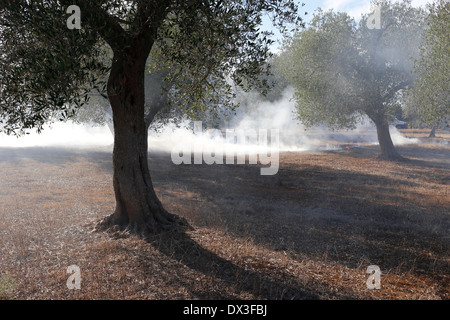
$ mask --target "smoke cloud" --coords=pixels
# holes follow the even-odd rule
[[[261,144],[257,141],[231,142],[226,140],[226,130],[232,130],[236,131],[267,130],[270,141],[270,130],[277,129],[279,133],[279,152],[290,151],[295,152],[328,150],[342,148],[345,143],[362,144],[378,144],[375,127],[370,121],[366,120],[355,130],[332,131],[320,126],[306,129],[295,117],[295,103],[292,99],[294,89],[290,88],[285,90],[279,100],[272,102],[265,101],[256,95],[247,97],[251,102],[228,121],[225,128],[219,128],[224,135],[218,135],[217,131],[203,130],[202,134],[194,133],[193,124],[186,121],[178,127],[168,125],[158,132],[149,131],[149,150],[170,152],[181,144],[201,144],[204,152],[214,152],[223,148],[223,152],[231,148],[239,154],[245,153],[249,154],[267,151],[268,146],[267,141]],[[88,124],[82,125],[69,122],[59,122],[45,127],[41,134],[32,132],[20,138],[0,134],[0,147],[29,147],[40,146],[75,147],[113,147],[113,136],[108,126],[93,126]],[[395,145],[418,143],[419,139],[405,138],[393,125],[390,132]],[[193,129],[188,129],[189,125]]]
[[[252,131],[277,129],[279,133],[279,152],[288,151],[295,152],[310,151],[333,150],[344,148],[345,144],[362,145],[377,145],[378,143],[375,125],[367,118],[354,130],[346,130],[332,131],[323,126],[319,126],[307,129],[295,118],[295,103],[292,99],[294,88],[287,88],[278,101],[270,102],[260,99],[258,95],[250,93],[246,100],[251,100],[252,104],[247,103],[243,109],[238,110],[237,115],[228,122],[223,130],[223,135],[219,137],[215,131],[205,131],[200,135],[182,126],[178,128],[168,126],[159,134],[150,133],[149,142],[149,148],[154,150],[169,151],[176,145],[202,144],[204,151],[210,152],[217,151],[223,153],[231,148],[240,154],[245,152],[249,154],[267,151],[266,141],[259,143],[254,141],[251,145],[247,143],[241,144],[239,142],[231,144],[226,138],[226,130],[250,132]],[[395,145],[418,143],[419,140],[405,137],[392,125],[390,129],[392,140]],[[189,122],[183,124],[189,127]]]
[[[51,146],[58,147],[64,147],[71,148],[108,146],[113,144],[113,137],[107,126],[95,126],[87,124],[82,125],[71,122],[57,122],[50,125],[46,125],[39,135],[36,131],[30,131],[25,135],[20,137],[8,136],[4,134],[0,134],[0,147],[14,147],[18,148],[31,147],[47,147]]]

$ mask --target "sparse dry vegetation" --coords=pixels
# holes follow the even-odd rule
[[[173,165],[168,154],[150,153],[150,166],[155,187],[160,198],[168,210],[187,219],[193,228],[182,235],[161,234],[146,241],[121,233],[92,232],[97,221],[111,213],[114,207],[110,150],[84,150],[48,148],[0,149],[0,299],[450,299],[450,186],[450,133],[440,131],[434,140],[424,139],[424,143],[400,146],[398,151],[411,160],[406,163],[394,163],[375,160],[378,146],[312,153],[280,153],[280,170],[276,176],[261,176],[257,165]],[[379,265],[382,273],[380,290],[368,290],[366,268],[370,265]],[[68,290],[66,268],[77,264],[81,269],[81,290]],[[418,131],[404,130],[406,134],[423,138]]]

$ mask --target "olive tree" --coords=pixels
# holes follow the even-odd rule
[[[270,32],[262,32],[259,28],[263,14],[271,15],[274,25],[284,31],[289,23],[298,24],[297,6],[293,0],[201,0],[77,0],[75,8],[81,13],[80,28],[68,28],[68,20],[77,10],[67,13],[67,9],[73,4],[73,0],[3,0],[0,4],[0,95],[0,126],[2,131],[19,134],[28,128],[42,128],[43,124],[55,118],[67,118],[89,100],[89,96],[94,89],[106,96],[111,106],[114,126],[113,177],[116,204],[114,212],[102,221],[102,227],[118,227],[143,235],[173,228],[185,222],[165,209],[155,193],[148,165],[148,125],[145,120],[145,69],[162,78],[166,88],[171,89],[188,115],[195,115],[220,93],[221,98],[231,96],[229,80],[239,85],[252,86],[264,86],[260,76],[267,71],[264,62],[270,55]],[[159,100],[155,97],[148,123],[158,111]]]
[[[358,24],[345,13],[319,10],[314,16],[309,27],[297,33],[286,41],[283,51],[277,63],[278,67],[289,80],[296,90],[295,95],[298,117],[305,124],[310,126],[322,123],[334,128],[353,128],[364,116],[368,116],[375,124],[381,152],[378,158],[388,160],[403,160],[394,146],[389,131],[389,124],[398,107],[402,97],[402,91],[412,86],[414,78],[413,69],[413,59],[418,53],[418,47],[423,26],[424,14],[423,10],[412,7],[409,1],[392,3],[385,1],[378,1],[373,3],[379,10],[379,27],[372,27],[369,18],[374,18],[374,13],[365,15]]]

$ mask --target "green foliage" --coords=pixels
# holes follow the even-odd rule
[[[287,39],[278,66],[296,89],[295,98],[297,103],[298,117],[306,125],[310,126],[322,123],[332,128],[353,128],[364,113],[375,121],[385,121],[398,110],[400,92],[412,84],[412,63],[411,59],[417,50],[424,16],[422,11],[411,7],[410,2],[392,4],[385,1],[378,1],[373,4],[379,6],[381,11],[381,29],[368,29],[367,24],[368,15],[364,16],[358,24],[345,13],[317,11],[307,29]]]
[[[0,129],[10,133],[22,134],[24,129],[37,127],[39,131],[45,122],[54,119],[66,118],[73,114],[74,110],[88,101],[88,93],[91,88],[101,86],[97,79],[99,74],[106,73],[109,68],[95,58],[103,55],[103,50],[99,45],[100,39],[92,30],[86,29],[73,31],[66,28],[65,11],[54,1],[37,2],[13,1],[6,1],[1,12],[2,18],[0,25],[0,42],[2,49],[2,54],[0,58]]]
[[[427,27],[424,32],[424,38],[420,48],[420,56],[415,65],[415,71],[419,76],[416,81],[414,89],[410,93],[410,107],[420,115],[421,119],[431,125],[435,125],[441,121],[446,119],[450,114],[450,2],[441,0],[434,3],[429,6],[429,14],[427,22]]]
[[[183,1],[179,0],[135,1],[106,0],[98,1],[81,0],[76,3],[81,9],[82,30],[70,30],[65,26],[68,15],[65,10],[73,2],[62,0],[30,1],[21,0],[15,1],[10,0],[0,3],[0,44],[3,52],[0,56],[0,120],[0,129],[9,133],[22,133],[23,129],[36,127],[40,129],[45,122],[54,119],[66,119],[73,115],[79,107],[87,103],[94,88],[104,94],[107,76],[111,63],[124,55],[133,55],[139,42],[152,47],[149,68],[150,73],[164,70],[167,75],[163,83],[167,91],[171,91],[170,101],[178,106],[189,116],[194,117],[206,110],[213,111],[223,104],[228,104],[233,98],[230,81],[247,88],[267,86],[262,74],[269,74],[265,60],[270,56],[271,33],[259,31],[262,14],[271,14],[276,25],[285,31],[286,24],[300,25],[301,20],[296,13],[297,7],[293,0]],[[148,41],[140,42],[144,38]]]
[[[17,286],[14,280],[10,275],[6,273],[2,273],[1,275],[0,273],[0,299],[7,299],[11,292],[15,290]]]
[[[166,90],[170,92],[168,102],[191,119],[199,119],[205,117],[220,117],[222,113],[232,113],[239,104],[235,103],[236,85],[248,91],[252,87],[267,93],[270,87],[267,78],[271,76],[270,67],[266,62],[270,57],[271,33],[259,31],[263,11],[279,13],[283,21],[302,21],[293,14],[296,10],[295,6],[287,1],[219,1],[213,5],[199,5],[193,14],[188,15],[184,12],[170,13],[160,29],[160,34],[149,58],[149,72],[167,70],[167,76],[164,82]],[[287,9],[292,11],[282,11]]]

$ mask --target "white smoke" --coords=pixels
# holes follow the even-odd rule
[[[403,136],[398,130],[395,126],[390,126],[390,130],[391,138],[395,146],[396,145],[414,144],[420,142],[420,140],[416,138],[411,138]]]
[[[238,110],[238,114],[228,122],[225,128],[219,128],[224,135],[219,136],[216,131],[205,131],[201,134],[195,134],[193,130],[186,129],[193,124],[186,122],[179,127],[168,125],[159,132],[149,131],[149,151],[165,151],[169,152],[181,144],[201,144],[204,151],[209,152],[232,149],[236,152],[257,153],[268,149],[266,142],[262,144],[257,143],[232,143],[226,140],[225,131],[230,130],[238,131],[267,130],[269,136],[271,129],[277,129],[279,133],[279,151],[300,151],[327,150],[341,148],[345,143],[378,144],[375,127],[370,121],[366,120],[355,130],[347,131],[348,130],[331,131],[324,127],[317,127],[306,129],[295,117],[295,102],[291,99],[294,91],[290,88],[284,91],[280,99],[274,102],[269,102],[259,98],[255,95],[250,96],[251,103],[246,105],[245,110]],[[18,138],[0,133],[0,147],[23,147],[46,146],[73,147],[107,147],[113,145],[113,136],[108,126],[100,126],[82,125],[69,122],[59,122],[45,127],[41,134],[34,132]],[[395,145],[418,143],[419,139],[405,138],[393,125],[390,129],[392,139]]]
[[[191,144],[199,144],[203,146],[203,150],[208,152],[213,151],[224,152],[231,149],[238,153],[247,153],[249,154],[261,152],[267,150],[268,144],[265,140],[261,142],[258,139],[249,144],[249,141],[240,141],[230,142],[226,136],[227,132],[256,132],[258,135],[260,130],[266,130],[269,141],[273,129],[278,130],[279,134],[279,142],[278,151],[303,151],[310,150],[312,143],[306,136],[302,136],[304,129],[294,118],[294,103],[291,99],[293,90],[286,90],[279,101],[273,102],[268,102],[252,96],[255,99],[252,104],[246,106],[246,110],[238,111],[238,115],[227,123],[225,127],[219,128],[216,131],[209,127],[200,134],[185,128],[193,125],[188,122],[184,123],[179,129],[172,126],[167,126],[160,134],[150,133],[149,140],[149,145],[150,149],[159,150],[166,150],[171,149],[174,145]],[[218,134],[218,130],[222,132],[222,136]]]
[[[246,104],[243,110],[238,110],[238,114],[228,122],[226,128],[219,128],[225,132],[229,130],[249,132],[253,131],[277,129],[279,133],[279,141],[278,152],[289,151],[293,152],[330,150],[343,148],[345,144],[351,143],[355,145],[377,145],[378,143],[375,125],[366,117],[355,130],[344,130],[332,131],[323,126],[319,126],[307,129],[295,118],[295,102],[292,98],[294,93],[294,88],[287,88],[278,101],[271,102],[259,98],[255,93],[246,98],[253,103]],[[221,137],[216,131],[207,131],[200,134],[194,134],[193,130],[188,130],[183,127],[179,128],[166,127],[162,134],[150,136],[149,141],[149,149],[170,151],[174,145],[184,145],[201,144],[204,151],[210,152],[217,151],[223,153],[231,148],[236,152],[257,153],[268,149],[264,140],[262,144],[254,143],[252,145],[235,143],[231,146],[224,133]],[[392,125],[390,131],[394,145],[417,143],[420,140],[405,137]]]
[[[5,134],[0,134],[0,147],[15,147],[19,148],[26,147],[47,147],[51,146],[60,147],[89,147],[108,146],[113,144],[113,137],[107,126],[103,127],[99,126],[86,125],[76,124],[72,122],[57,122],[50,125],[46,125],[39,135],[36,131],[29,131],[28,134],[18,137],[12,136],[8,136]]]

